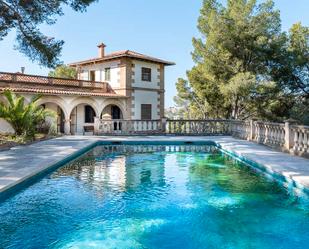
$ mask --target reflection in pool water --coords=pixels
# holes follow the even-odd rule
[[[161,145],[151,146],[118,145],[114,146],[105,145],[96,147],[77,160],[66,165],[47,177],[0,204],[1,225],[0,230],[0,248],[238,248],[307,248],[309,241],[309,212],[298,206],[297,201],[288,195],[286,191],[273,182],[257,174],[249,168],[225,155],[214,146],[165,146]]]

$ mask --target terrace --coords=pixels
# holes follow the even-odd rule
[[[47,94],[68,94],[72,95],[93,96],[118,96],[108,83],[104,82],[93,81],[89,81],[74,79],[58,78],[54,77],[50,77],[35,75],[31,75],[19,73],[0,72],[0,83],[1,81],[0,91],[8,89],[14,92],[44,93]]]

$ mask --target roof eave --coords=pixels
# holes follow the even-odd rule
[[[137,56],[127,55],[120,55],[118,56],[114,56],[110,58],[100,58],[89,61],[84,61],[73,63],[69,63],[68,65],[72,67],[75,67],[85,65],[100,63],[107,61],[115,60],[116,59],[123,58],[128,57],[126,58],[131,58],[144,61],[148,61],[153,62],[158,64],[162,64],[166,66],[171,66],[176,65],[176,63],[167,61],[155,60],[145,58],[141,58]]]

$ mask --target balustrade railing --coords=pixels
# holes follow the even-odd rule
[[[230,134],[230,129],[229,120],[167,120],[165,132],[167,133],[165,134],[186,135],[225,135]]]
[[[302,126],[292,125],[290,127],[292,143],[292,151],[295,153],[303,155],[309,155],[309,126]]]
[[[136,134],[140,135],[145,134],[156,134],[161,133],[163,132],[162,127],[162,121],[160,120],[112,120],[96,119],[95,122],[95,132],[98,134],[102,134],[125,135],[132,135]]]
[[[232,136],[263,144],[285,151],[300,155],[309,156],[309,126],[305,126],[293,125],[289,122],[283,123],[274,123],[257,121],[221,120],[168,120],[164,119],[160,120],[106,120],[95,118],[95,134],[106,135],[192,135],[232,135]]]
[[[261,122],[254,122],[253,125],[254,132],[255,136],[253,137],[253,141],[264,144],[276,147],[284,147],[285,143],[285,126],[286,125],[277,123]]]
[[[250,121],[230,120],[230,127],[231,135],[232,135],[239,138],[244,139],[249,139],[250,133],[250,129],[251,129],[250,125]]]
[[[52,85],[64,86],[77,87],[82,87],[96,89],[101,89],[105,92],[113,92],[113,91],[109,84],[105,82],[91,81],[89,81],[74,79],[59,78],[53,77],[48,77],[36,75],[31,75],[18,73],[14,73],[0,72],[0,82],[15,83],[31,84]]]

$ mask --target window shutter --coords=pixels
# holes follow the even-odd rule
[[[147,81],[151,82],[151,68],[148,68],[142,67],[142,81]]]
[[[141,104],[141,119],[144,120],[151,120],[152,114],[152,105],[150,104]]]

